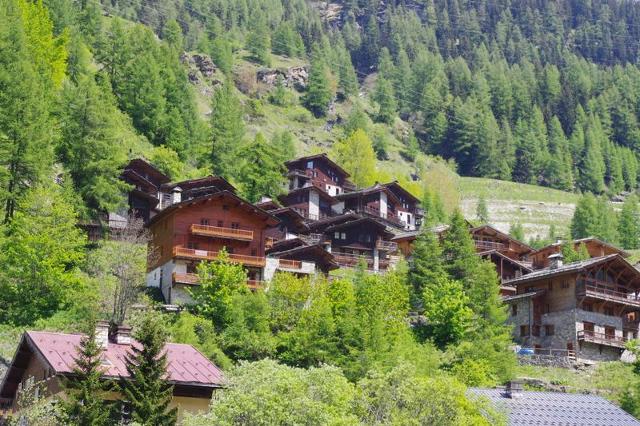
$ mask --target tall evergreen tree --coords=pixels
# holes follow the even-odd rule
[[[618,232],[620,243],[624,249],[636,249],[640,248],[640,206],[637,196],[633,195],[626,198],[621,211],[618,223]]]
[[[129,377],[121,382],[120,386],[122,394],[130,404],[132,420],[144,426],[161,425],[175,425],[177,421],[177,408],[167,409],[173,397],[173,387],[167,381],[167,357],[165,346],[167,335],[160,317],[153,313],[148,313],[142,319],[134,332],[133,337],[141,346],[132,346],[132,352],[125,357],[125,364]]]
[[[490,222],[487,204],[484,195],[480,195],[476,207],[476,218],[480,223],[485,224]]]
[[[214,173],[222,176],[229,177],[232,172],[231,167],[233,163],[232,159],[242,140],[245,131],[242,107],[235,93],[234,86],[230,80],[226,80],[221,87],[216,90],[212,98],[211,129],[212,139],[211,166]]]
[[[113,390],[111,385],[103,379],[104,372],[102,353],[102,349],[96,341],[95,322],[91,321],[86,334],[81,339],[71,377],[64,380],[63,384],[67,398],[63,403],[64,409],[68,417],[74,424],[92,426],[109,425],[110,406],[104,403],[108,392]]]
[[[285,171],[282,164],[280,154],[273,145],[269,144],[261,133],[258,133],[252,143],[248,144],[239,151],[239,155],[242,160],[242,164],[236,176],[236,181],[240,184],[243,195],[251,202],[258,202],[263,195],[275,199],[281,192],[283,187]]]
[[[310,68],[307,92],[304,97],[303,101],[306,107],[317,116],[325,116],[330,102],[333,96],[329,81],[330,76],[330,72],[326,64],[324,59],[321,55],[321,51],[316,48],[313,55]]]

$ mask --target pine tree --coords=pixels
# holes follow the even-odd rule
[[[476,207],[476,217],[478,221],[482,224],[486,224],[490,222],[488,210],[486,200],[484,196],[485,195],[481,195],[478,200]]]
[[[317,116],[325,116],[330,102],[333,96],[329,81],[329,70],[321,54],[319,49],[315,49],[311,63],[308,82],[307,92],[304,97],[303,101],[306,107]]]
[[[377,79],[376,86],[373,98],[378,104],[379,108],[378,113],[378,120],[388,124],[392,124],[396,114],[397,106],[391,82],[380,74]]]
[[[349,52],[345,49],[341,51],[340,57],[339,80],[339,87],[346,97],[356,95],[358,91],[358,81],[351,59]]]
[[[77,355],[74,359],[75,363],[71,377],[64,380],[63,385],[67,398],[63,403],[64,409],[73,424],[92,426],[108,425],[110,413],[109,405],[104,402],[107,396],[107,392],[112,391],[112,386],[102,378],[104,372],[103,368],[102,349],[96,341],[95,324],[92,320],[88,328],[88,333],[81,340]]]
[[[596,199],[592,194],[585,194],[577,203],[572,219],[570,227],[572,239],[584,238],[596,235],[598,232],[598,215]]]
[[[133,336],[140,346],[132,346],[131,353],[125,357],[125,364],[129,377],[121,382],[120,387],[123,395],[130,405],[132,420],[144,426],[169,425],[175,425],[177,421],[177,408],[167,409],[173,397],[173,387],[167,381],[167,355],[165,351],[165,345],[167,336],[160,317],[154,313],[149,313],[142,318],[135,331]]]
[[[222,37],[218,37],[212,42],[211,49],[211,53],[212,59],[216,66],[218,66],[223,73],[227,75],[232,72],[233,62],[233,54],[231,44],[226,38]]]
[[[621,211],[618,223],[618,234],[620,239],[620,243],[624,249],[636,249],[640,248],[640,208],[638,198],[634,195],[627,197],[624,203]]]
[[[443,265],[442,256],[442,249],[435,233],[426,226],[414,242],[411,258],[409,265],[409,272],[408,276],[409,282],[412,286],[412,305],[417,308],[421,305],[424,289],[433,284],[446,273]]]
[[[228,177],[232,174],[233,157],[241,142],[245,131],[242,107],[234,91],[233,83],[228,79],[222,86],[215,91],[212,100],[211,126],[212,138],[211,166],[214,173],[223,176]]]
[[[469,227],[461,212],[457,209],[451,216],[449,222],[449,227],[446,232],[443,242],[443,256],[446,261],[445,268],[452,279],[464,281],[465,285],[472,276],[474,267],[477,263],[478,258],[476,254],[475,245],[469,233]]]
[[[524,231],[523,227],[521,223],[517,222],[518,223],[512,223],[510,226],[509,232],[510,236],[519,241],[523,241],[525,240],[524,235]]]
[[[266,66],[270,66],[271,62],[271,57],[270,53],[271,49],[271,41],[268,26],[264,19],[260,18],[255,20],[252,26],[252,29],[247,38],[246,47],[251,54],[253,59],[259,63]]]
[[[242,148],[239,152],[239,156],[242,160],[242,165],[240,168],[235,180],[240,184],[241,190],[245,198],[252,202],[258,202],[263,195],[275,199],[281,193],[284,183],[284,178],[285,170],[282,164],[280,154],[273,145],[269,144],[261,133],[258,133],[253,142]]]

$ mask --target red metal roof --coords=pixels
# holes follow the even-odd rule
[[[210,387],[218,387],[224,384],[224,376],[221,370],[191,345],[185,344],[167,343],[165,347],[167,355],[167,364],[168,380],[174,384],[185,384]],[[26,336],[37,350],[58,374],[64,374],[72,372],[77,351],[82,335],[34,331],[27,331]],[[105,374],[106,377],[129,377],[125,365],[125,356],[131,352],[131,345],[109,342],[107,348],[103,353]],[[138,342],[132,341],[134,346],[139,347]]]

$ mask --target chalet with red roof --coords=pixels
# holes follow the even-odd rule
[[[29,384],[40,383],[47,396],[63,397],[65,393],[60,381],[65,377],[69,377],[74,367],[82,335],[36,331],[27,331],[22,336],[12,361],[0,387],[0,402],[6,411],[14,412],[18,409],[16,402],[20,392]],[[177,407],[179,420],[184,414],[206,411],[214,391],[224,386],[226,380],[221,370],[191,345],[171,343],[167,343],[165,347],[167,358],[167,380],[173,387],[172,407]],[[103,379],[116,381],[129,376],[125,366],[125,356],[130,353],[132,347],[140,345],[130,337],[128,327],[119,327],[115,336],[109,336],[107,322],[98,322],[95,338],[103,349],[102,356]],[[119,395],[113,392],[111,401],[118,401]]]

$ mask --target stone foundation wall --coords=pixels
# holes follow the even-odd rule
[[[569,368],[573,368],[575,364],[575,361],[566,357],[543,355],[532,355],[528,356],[518,356],[518,363],[521,365],[528,365],[548,367]]]

